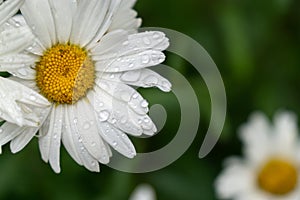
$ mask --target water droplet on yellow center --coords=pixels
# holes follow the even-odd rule
[[[298,181],[298,177],[297,168],[290,162],[284,160],[278,159],[272,159],[263,166],[259,172],[257,181],[261,189],[274,195],[285,195],[289,193],[294,190],[296,186]]]
[[[76,45],[66,44],[58,44],[45,51],[39,62],[37,63],[36,68],[36,81],[41,93],[50,101],[59,104],[72,104],[76,102],[81,98],[85,96],[87,91],[94,86],[95,72],[94,65],[91,59],[87,54],[85,50]]]

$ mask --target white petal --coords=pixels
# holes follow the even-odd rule
[[[0,57],[0,70],[3,71],[7,71],[11,70],[11,71],[20,69],[21,68],[28,68],[32,65],[34,65],[34,62],[38,59],[35,56],[26,54],[11,54],[13,55],[1,56]]]
[[[120,72],[139,69],[157,65],[161,63],[165,60],[165,56],[161,51],[153,50],[147,50],[137,54],[125,55],[124,56],[120,55],[116,56],[116,58],[103,60],[98,60],[97,56],[93,56],[93,58],[96,62],[95,63],[95,68],[97,71],[104,72]]]
[[[169,45],[169,40],[163,32],[155,31],[148,31],[146,32],[138,33],[129,35],[128,39],[129,43],[127,49],[128,52],[137,51],[134,49],[138,49],[139,51],[151,49],[158,50],[162,51],[167,49]]]
[[[152,121],[146,114],[140,115],[135,112],[125,103],[114,98],[110,96],[105,92],[101,91],[99,88],[95,87],[95,92],[91,92],[87,95],[90,101],[94,108],[95,114],[99,121],[107,121],[121,130],[131,135],[138,136],[142,135],[143,132],[148,135],[152,135],[156,132],[156,128]]]
[[[157,87],[163,91],[168,93],[171,89],[171,83],[166,79],[157,73],[152,70],[148,69],[140,69],[142,70],[124,71],[126,72],[116,73],[104,73],[100,74],[101,78],[106,80],[109,81],[123,82],[129,85],[130,85],[147,88],[150,87]]]
[[[70,106],[66,108],[68,109],[67,110],[68,116],[66,120],[66,125],[69,125],[68,129],[69,128],[72,134],[74,145],[82,163],[88,170],[98,172],[100,171],[99,164],[97,160],[89,153],[83,144],[82,139],[82,138],[79,134],[77,126],[78,120],[79,119],[74,116],[74,108]]]
[[[76,103],[76,108],[74,108],[74,117],[77,117],[78,121],[76,124],[78,131],[78,132],[82,139],[82,142],[85,147],[92,156],[98,160],[102,160],[104,157],[105,161],[109,157],[103,142],[101,138],[98,134],[98,128],[96,124],[96,120],[91,105],[89,104],[87,99],[82,99]]]
[[[128,7],[126,8],[120,8],[123,6],[120,6],[120,7],[115,14],[114,14],[112,23],[109,28],[109,31],[118,30],[116,29],[121,29],[129,31],[131,33],[136,33],[138,28],[142,25],[141,24],[142,20],[140,18],[136,18],[137,16],[137,12]],[[122,1],[122,3],[127,5],[127,1]]]
[[[74,17],[74,21],[71,34],[71,42],[79,45],[84,46],[92,40],[95,36],[99,28],[103,22],[105,15],[108,9],[109,3],[110,1],[106,0],[98,1],[92,0],[94,1],[79,1],[77,11]]]
[[[60,1],[54,0],[50,0],[49,3],[50,3],[53,14],[56,29],[57,37],[58,41],[63,44],[69,42],[72,26],[72,19],[73,15],[72,10],[72,5],[74,4],[72,0],[58,0]]]
[[[24,132],[22,132],[10,142],[10,148],[12,153],[16,153],[22,150],[31,140],[34,137],[38,130],[38,128],[31,128],[27,127],[27,128],[22,131]]]
[[[274,138],[277,151],[282,154],[290,154],[290,155],[294,153],[298,143],[297,138],[298,135],[297,118],[293,113],[286,112],[276,113],[274,120],[274,131],[275,133]]]
[[[57,43],[56,37],[56,33],[54,21],[51,10],[48,0],[26,0],[22,7],[21,6],[21,11],[27,22],[35,35],[38,37],[42,44],[46,49]]]
[[[106,92],[113,97],[128,104],[129,107],[139,114],[145,114],[149,111],[148,107],[148,103],[147,105],[145,105],[145,101],[142,96],[138,93],[137,94],[136,90],[126,85],[121,82],[114,82],[103,80],[99,76],[95,81],[98,86],[104,91]]]
[[[152,31],[150,32],[145,32],[134,34],[128,35],[128,40],[124,42],[123,43],[122,45],[117,48],[116,48],[114,53],[117,53],[119,57],[126,55],[138,55],[138,54],[148,50],[152,50],[161,51],[165,50],[169,45],[169,40],[165,35],[164,33],[156,31]],[[102,56],[97,56],[97,52],[93,52],[95,59],[95,60],[99,60],[116,59],[116,55],[114,54]]]
[[[128,120],[128,106],[122,102],[113,98],[105,93],[105,92],[100,91],[100,89],[96,89],[95,92],[89,92],[87,96],[92,106],[93,106],[96,117],[100,122],[107,121],[117,127],[123,131],[136,136],[140,136],[142,134],[143,130],[141,127],[134,123],[133,122],[132,120]]]
[[[135,188],[130,197],[129,200],[155,200],[156,198],[155,192],[153,188],[149,185],[146,184],[143,184],[139,185],[139,186]]]
[[[126,40],[127,42],[128,35],[127,31],[121,30],[115,30],[117,31],[110,32],[103,36],[101,39],[93,49],[91,49],[92,54],[99,55],[103,55],[109,53],[114,53],[118,47],[119,48]]]
[[[136,154],[135,148],[134,147],[127,135],[118,129],[114,127],[114,126],[107,122],[99,122],[101,123],[97,123],[97,124],[99,128],[99,132],[100,134],[106,142],[110,144],[114,149],[123,155],[129,158],[133,158]]]
[[[18,27],[20,28],[8,29],[6,30],[1,32],[0,35],[1,40],[0,45],[0,56],[6,55],[14,53],[17,53],[22,51],[30,45],[32,44],[34,37],[31,32],[27,27]]]
[[[9,1],[5,1],[2,5],[1,3],[0,10],[0,25],[4,23],[5,21],[11,17],[18,11],[20,7],[23,3],[25,1],[21,0],[7,0]]]
[[[10,29],[16,29],[20,27],[25,28],[28,30],[30,30],[30,28],[27,24],[24,17],[21,15],[16,15],[11,18],[1,27],[0,28],[0,33],[2,28],[4,29],[2,31]],[[38,39],[39,38],[34,37],[33,41],[32,39],[25,40],[22,42],[26,43],[24,42],[31,44],[25,49],[28,51],[36,55],[43,55],[43,53],[45,50],[45,49],[41,43]],[[32,37],[33,34],[31,33],[30,37]]]
[[[235,162],[231,162],[217,179],[216,184],[217,193],[220,199],[235,199],[238,195],[247,194],[249,190],[250,190],[254,187],[255,183],[253,182],[255,179],[255,175],[253,171],[240,161],[236,160]]]
[[[5,144],[13,139],[23,132],[26,128],[27,127],[18,127],[17,125],[7,122],[0,127],[0,146],[4,145]]]
[[[43,97],[32,90],[18,83],[8,79],[2,78],[0,78],[0,94],[2,98],[0,98],[0,102],[1,106],[0,106],[2,114],[1,118],[2,118],[12,123],[15,123],[21,126],[25,124],[24,118],[24,114],[25,114],[22,110],[20,106],[20,103],[36,106],[45,108],[49,106],[49,102]],[[36,115],[33,115],[33,121],[36,117]]]
[[[42,135],[39,139],[39,143],[41,154],[42,152],[42,157],[45,162],[49,162],[52,168],[56,173],[60,173],[60,144],[63,120],[64,113],[61,105],[55,107],[53,107],[51,113],[50,121],[49,125],[49,129],[46,135]]]
[[[67,106],[69,105],[65,105],[65,123],[64,130],[62,134],[62,141],[66,149],[73,159],[80,165],[82,165],[82,161],[81,160],[78,152],[77,151],[75,144],[73,140],[73,134],[76,134],[72,132],[70,125],[69,116]]]
[[[106,32],[108,32],[108,29],[112,21],[112,18],[113,16],[120,4],[121,0],[110,0],[109,8],[108,9],[105,13],[106,13],[105,17],[103,20],[103,22],[100,27],[99,27],[97,32],[93,39],[89,43],[86,48],[88,49],[88,50],[93,48]]]
[[[241,139],[244,143],[244,150],[247,157],[248,158],[254,163],[261,163],[270,152],[270,151],[273,147],[270,142],[270,134],[272,131],[270,124],[268,120],[264,114],[260,113],[255,113],[251,115],[249,122],[241,127],[240,131],[240,135]]]
[[[22,79],[35,81],[36,77],[36,71],[33,69],[29,67],[25,67],[27,66],[24,67],[9,69],[6,71],[12,74],[12,75],[18,77]]]

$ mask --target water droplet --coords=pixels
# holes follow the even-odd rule
[[[135,82],[139,80],[141,75],[141,71],[131,70],[133,71],[128,71],[122,74],[121,79],[122,80],[126,82]]]
[[[117,121],[114,117],[111,121],[112,124],[115,124]]]
[[[136,99],[138,97],[138,93],[134,93],[132,97],[134,99]]]
[[[129,41],[125,41],[124,43],[123,41],[123,46],[125,46],[129,45]]]
[[[104,111],[100,111],[98,115],[100,121],[103,122],[107,120],[108,120],[108,119],[110,115],[109,111],[103,110]]]
[[[150,104],[145,100],[144,99],[141,103],[141,105],[144,109],[145,108]]]
[[[99,104],[100,107],[103,107],[104,104],[101,102]]]
[[[95,141],[94,143],[93,141],[91,144],[92,147],[95,147],[96,145]]]
[[[133,62],[132,64],[131,62],[128,66],[128,68],[133,68],[134,66]]]
[[[113,75],[112,73],[110,76],[111,79],[114,79],[115,77],[114,73]]]
[[[17,22],[16,20],[15,25],[16,27],[20,27],[21,26],[20,22]]]
[[[86,122],[83,127],[85,130],[89,129],[90,127],[90,123],[88,122]]]
[[[148,118],[144,118],[144,122],[147,123],[151,122],[150,121]]]
[[[0,133],[4,132],[3,131],[3,129],[0,129]]]
[[[119,72],[120,70],[120,68],[119,67],[115,67],[114,70],[115,72]]]
[[[148,64],[150,61],[149,55],[142,55],[142,63],[144,64]]]
[[[81,136],[79,136],[78,141],[81,143],[83,140]]]
[[[78,121],[78,119],[76,118],[74,118],[73,122],[76,124]]]
[[[112,145],[114,146],[112,147],[116,147],[118,145],[116,141],[113,141]]]
[[[163,55],[161,56],[160,56],[158,61],[161,63],[162,62],[164,62],[165,58]]]
[[[57,139],[57,135],[56,133],[53,137],[54,141],[55,140]]]
[[[138,124],[142,124],[142,120],[140,118],[138,121]]]
[[[29,98],[30,98],[31,101],[36,101],[37,97],[36,99],[36,95],[35,97],[32,93]]]

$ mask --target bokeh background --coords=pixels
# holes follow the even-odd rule
[[[176,30],[188,35],[198,41],[209,53],[217,65],[222,75],[227,93],[228,108],[225,126],[218,144],[208,156],[203,159],[198,159],[198,153],[208,126],[210,115],[210,98],[204,81],[192,66],[178,56],[168,53],[166,64],[177,70],[187,78],[197,94],[201,111],[201,119],[197,136],[193,143],[181,158],[167,167],[158,171],[142,174],[131,174],[117,171],[102,164],[100,173],[92,173],[75,163],[62,148],[61,162],[62,172],[57,175],[51,170],[50,166],[41,160],[38,148],[37,140],[33,140],[25,149],[16,155],[12,155],[9,150],[9,145],[3,146],[3,152],[0,158],[0,199],[48,199],[63,200],[67,199],[78,200],[86,199],[97,200],[117,200],[127,199],[134,188],[141,183],[147,183],[153,186],[159,200],[171,199],[176,200],[188,199],[193,200],[215,200],[214,181],[216,177],[222,170],[222,160],[231,155],[240,155],[241,149],[241,144],[236,134],[239,126],[247,121],[248,116],[254,111],[259,110],[264,112],[271,117],[278,109],[285,109],[293,111],[298,115],[300,114],[300,83],[299,79],[300,69],[300,1],[294,0],[273,0],[269,1],[251,0],[156,0],[139,0],[135,7],[143,21],[143,27],[162,27]],[[132,138],[138,152],[148,152],[162,147],[170,142],[176,133],[180,118],[179,105],[172,93],[165,94],[157,89],[138,89],[149,101],[150,105],[159,104],[164,106],[168,114],[167,122],[160,133],[151,138]]]

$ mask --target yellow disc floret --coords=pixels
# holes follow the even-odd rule
[[[258,183],[261,189],[274,195],[285,195],[289,193],[294,190],[296,186],[298,181],[298,177],[297,168],[290,162],[284,160],[278,159],[272,159],[263,166],[258,175]]]
[[[58,44],[45,51],[40,60],[36,66],[36,81],[41,93],[50,101],[59,104],[71,104],[76,102],[85,95],[88,89],[92,88],[94,82],[95,76],[95,72],[94,65],[91,59],[87,54],[85,50],[76,45],[66,44]]]

